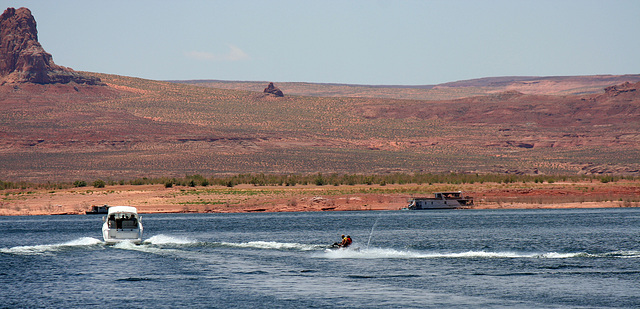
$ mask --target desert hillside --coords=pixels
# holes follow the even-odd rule
[[[399,85],[366,85],[289,82],[277,83],[290,95],[305,96],[381,98],[419,100],[448,100],[493,94],[508,91],[516,91],[526,94],[551,95],[579,95],[600,93],[607,87],[628,82],[634,83],[640,81],[640,74],[634,75],[610,75],[576,76],[528,77],[511,76],[507,77],[491,77],[445,83],[436,85],[417,85],[413,86]],[[190,80],[172,82],[215,88],[253,91],[260,92],[268,82],[246,81]]]
[[[402,172],[535,173],[550,174],[605,173],[637,175],[640,140],[640,101],[639,84],[624,83],[593,94],[558,96],[524,94],[515,90],[452,100],[431,101],[376,98],[292,96],[280,85],[286,96],[278,97],[260,92],[213,88],[94,73],[82,73],[101,80],[104,85],[57,84],[49,85],[25,84],[0,86],[1,145],[2,163],[0,170],[4,181],[70,181],[81,179],[109,178],[115,180],[139,177],[180,176],[187,174],[209,175],[253,172],[276,173],[379,173]]]

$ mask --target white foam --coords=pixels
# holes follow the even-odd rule
[[[113,246],[114,248],[123,249],[131,249],[135,250],[137,246],[137,245],[130,241],[128,241],[124,240],[126,241],[121,241],[114,244]]]
[[[113,248],[122,250],[126,250],[142,252],[155,254],[162,255],[173,254],[179,251],[174,249],[170,249],[153,246],[146,242],[140,245],[137,245],[130,241],[122,241],[113,245]]]
[[[455,253],[443,254],[442,257],[463,258],[532,258],[538,256],[539,254],[520,253],[507,251],[503,252],[498,252],[476,251],[466,251],[468,252]]]
[[[67,248],[76,247],[91,246],[103,243],[99,240],[94,238],[88,237],[83,237],[68,242],[57,244],[42,245],[22,246],[18,246],[10,248],[1,248],[0,252],[4,253],[33,255],[34,254],[42,254],[50,252],[58,251]]]
[[[60,244],[60,246],[91,246],[99,244],[103,243],[101,242],[103,241],[90,237],[83,237],[78,239],[70,241],[66,243]]]
[[[420,258],[435,257],[428,254],[411,251],[403,251],[392,249],[375,248],[359,249],[355,247],[340,249],[328,249],[324,251],[323,257],[339,259],[340,258],[369,259],[405,259]]]
[[[556,258],[558,259],[585,256],[585,253],[558,253],[554,252],[544,253],[522,253],[506,251],[502,252],[478,251],[452,252],[445,253],[441,252],[424,252],[408,250],[402,250],[379,248],[371,248],[363,249],[350,248],[346,249],[331,250],[327,249],[320,257],[336,259],[344,258],[357,259],[403,259],[436,258],[503,258]]]
[[[317,245],[313,245],[296,243],[285,243],[269,241],[251,241],[253,242],[235,243],[229,243],[225,242],[221,243],[222,245],[241,248],[250,248],[265,249],[288,250],[299,250],[306,251],[319,249]]]
[[[155,235],[144,241],[145,244],[161,245],[172,244],[190,244],[197,243],[197,241],[182,237],[178,237],[160,234],[161,235]]]
[[[570,258],[584,256],[589,256],[585,253],[564,253],[551,252],[547,253],[541,254],[537,257],[543,258],[556,259]]]

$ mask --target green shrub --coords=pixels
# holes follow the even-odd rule
[[[106,186],[106,182],[102,180],[98,179],[93,182],[93,186],[96,188],[104,188]]]
[[[319,186],[322,186],[326,184],[326,180],[323,178],[322,174],[319,173],[314,180],[314,183]]]

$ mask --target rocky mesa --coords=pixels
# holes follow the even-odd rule
[[[102,84],[99,78],[83,75],[69,68],[61,66],[55,64],[51,54],[47,53],[38,41],[36,22],[29,9],[24,7],[17,9],[8,7],[0,17],[0,84],[30,83],[43,84],[54,84],[59,83],[64,84],[72,82],[79,84],[98,85]]]

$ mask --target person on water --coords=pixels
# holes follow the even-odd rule
[[[341,241],[340,243],[338,242],[333,243],[332,248],[337,248],[341,247],[342,243],[344,242],[346,237],[344,236],[346,235],[341,235]]]
[[[351,241],[350,236],[341,235],[341,242],[336,242],[332,245],[330,246],[333,248],[344,248],[348,247],[351,243]]]
[[[342,241],[340,245],[338,245],[342,248],[346,248],[350,246],[352,242],[352,240],[350,236],[348,235],[345,237],[343,234],[342,237]]]

